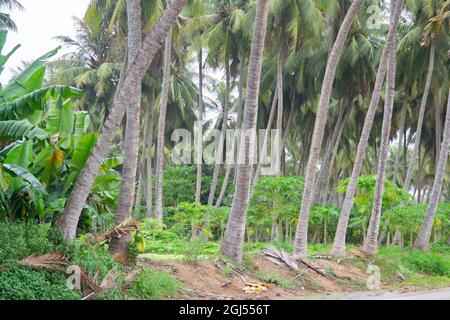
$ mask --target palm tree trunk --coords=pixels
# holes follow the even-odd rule
[[[123,154],[124,158],[121,183],[116,214],[116,224],[118,225],[132,216],[133,201],[135,197],[135,189],[137,166],[139,151],[141,100],[142,87],[140,82],[136,84],[132,95],[126,118],[126,128],[123,146]],[[140,0],[127,0],[128,30],[128,63],[130,66],[140,47],[142,39],[141,12]],[[110,251],[114,254],[121,253],[124,257],[127,252],[128,244],[130,240],[130,234],[126,234],[119,238],[113,238],[110,247]]]
[[[283,93],[284,95],[283,88],[283,59],[281,49],[277,61],[277,88],[278,100],[277,117],[276,130],[277,128],[276,135],[276,145],[278,149],[277,151],[276,158],[277,167],[276,168],[277,176],[282,176],[282,155],[283,151],[282,147],[283,127],[283,114],[284,104]]]
[[[401,153],[403,136],[404,136],[406,119],[407,108],[407,104],[405,103],[402,108],[400,119],[400,123],[399,134],[398,144],[395,162],[394,166],[393,181],[395,184],[397,181],[399,172],[400,162]]]
[[[312,205],[315,182],[316,170],[324,133],[331,94],[336,72],[337,65],[340,59],[344,45],[346,41],[349,31],[358,12],[365,0],[354,0],[347,13],[338,33],[336,40],[330,53],[324,77],[320,99],[316,115],[316,119],[306,173],[304,191],[295,238],[295,243],[294,247],[297,254],[301,256],[307,256],[307,245],[308,225],[310,210]]]
[[[245,77],[245,57],[242,57],[240,64],[241,64],[240,69],[240,76],[238,92],[239,92],[239,99],[237,111],[236,129],[238,130],[241,129],[242,125],[242,110],[245,99],[244,93]],[[237,141],[233,140],[233,153],[235,156],[234,177],[234,182],[236,185],[237,177],[237,170],[236,161],[238,157],[238,153],[235,151],[238,151],[238,148],[236,148],[236,142]]]
[[[202,131],[203,121],[204,106],[203,97],[203,51],[204,50],[200,49],[198,55],[199,82],[199,90],[198,113],[198,120],[201,126]],[[197,170],[196,187],[195,202],[200,204],[201,202],[202,175],[202,148],[198,148],[201,149],[194,152],[200,152],[197,156]],[[202,141],[198,142],[202,144]]]
[[[243,246],[249,195],[252,166],[249,162],[250,154],[254,149],[250,141],[246,141],[244,134],[240,144],[240,149],[239,156],[245,161],[238,161],[237,168],[237,182],[231,211],[225,235],[221,247],[221,253],[225,256],[231,259],[236,263],[241,263],[243,255]],[[257,115],[258,109],[258,100],[260,88],[260,83],[263,51],[267,29],[268,14],[269,6],[269,0],[261,0],[256,3],[256,15],[254,27],[251,53],[250,57],[246,96],[243,123],[244,130],[252,132],[256,130]]]
[[[439,89],[435,89],[434,99],[435,105],[435,122],[436,142],[436,168],[437,168],[439,160],[440,149],[441,139],[441,106],[440,93]]]
[[[225,142],[226,132],[228,121],[229,104],[230,88],[230,68],[228,59],[225,63],[226,82],[225,97],[224,105],[223,110],[223,115],[221,131],[220,137],[216,152],[215,166],[214,168],[208,200],[208,206],[213,206],[216,192],[219,175],[223,160],[223,154]]]
[[[255,171],[255,175],[253,178],[252,185],[255,185],[258,181],[260,177],[261,173],[262,165],[262,158],[266,156],[267,146],[268,141],[269,133],[272,127],[274,118],[275,118],[275,112],[278,100],[278,85],[275,90],[274,95],[272,102],[270,113],[263,141],[261,148],[261,150],[259,154],[257,166]]]
[[[427,77],[424,92],[421,103],[418,120],[416,132],[415,142],[412,156],[409,165],[405,180],[404,187],[405,190],[409,190],[416,161],[417,160],[423,125],[424,116],[430,88],[434,68],[435,54],[435,42],[436,41],[432,40],[430,52],[430,57]]]
[[[422,225],[419,233],[414,243],[414,247],[423,251],[427,250],[430,239],[433,224],[441,194],[448,158],[448,152],[450,145],[450,87],[449,89],[447,107],[444,130],[442,143],[440,148],[439,163],[437,167],[428,210],[427,214]]]
[[[325,205],[326,197],[328,191],[331,178],[331,173],[332,175],[334,165],[336,160],[339,148],[340,143],[342,138],[343,131],[345,127],[345,125],[350,115],[351,111],[352,110],[348,110],[345,115],[344,119],[341,122],[340,126],[333,148],[330,161],[327,170],[325,179],[323,184],[322,193],[323,198],[322,203],[322,205]]]
[[[378,69],[375,83],[368,111],[367,112],[356,155],[351,177],[348,185],[335,236],[332,252],[334,256],[344,256],[346,248],[346,233],[351,209],[353,205],[353,201],[357,186],[357,182],[361,172],[366,149],[378,104],[380,99],[382,89],[386,73],[388,58],[396,34],[396,30],[400,15],[401,9],[399,8],[394,14],[393,23],[390,23],[389,31]]]
[[[172,48],[172,35],[170,30],[167,36],[165,42],[163,76],[163,81],[162,88],[160,109],[158,125],[158,131],[156,157],[157,157],[156,170],[156,183],[155,218],[161,222],[163,218],[163,179],[165,138],[166,118],[169,94],[170,76],[170,71]]]
[[[380,147],[377,175],[375,190],[373,207],[365,243],[363,249],[365,253],[372,256],[377,252],[378,246],[378,237],[381,218],[381,214],[383,197],[386,172],[386,167],[389,154],[389,144],[393,110],[395,94],[396,68],[397,58],[397,49],[396,40],[395,37],[390,50],[386,78],[385,101],[383,120]],[[404,0],[399,0],[397,6],[401,6],[399,10],[402,10]],[[393,9],[391,12],[394,13]]]
[[[325,185],[324,176],[325,178],[329,171],[331,174],[331,168],[333,164],[328,164],[330,158],[338,136],[345,111],[345,108],[341,108],[340,112],[333,131],[332,136],[328,140],[326,151],[322,161],[321,166],[315,186],[315,203],[319,202],[322,195],[322,193],[318,190],[322,190]]]
[[[152,159],[153,138],[154,124],[154,112],[155,108],[154,104],[155,100],[155,87],[153,87],[152,90],[147,118],[147,123],[148,123],[146,135],[146,165],[146,176],[145,174],[146,182],[145,194],[146,206],[146,218],[153,218],[153,198]]]
[[[127,106],[131,100],[135,89],[142,80],[155,56],[161,47],[161,43],[167,35],[174,24],[180,12],[187,2],[187,0],[172,0],[160,18],[144,41],[142,46],[130,66],[121,86],[118,87],[116,95],[111,111],[102,128],[99,138],[88,159],[83,169],[80,173],[60,219],[59,224],[65,238],[72,239],[76,238],[76,230],[80,216],[90,192],[93,184],[98,174],[98,170],[103,160],[108,154],[114,136],[127,109]]]

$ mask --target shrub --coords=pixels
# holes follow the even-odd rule
[[[437,254],[433,253],[426,253],[415,251],[404,257],[404,262],[408,265],[413,269],[418,272],[433,275],[447,276],[446,275],[450,276],[450,261],[447,259]]]
[[[69,257],[72,264],[80,265],[92,278],[96,274],[101,278],[105,276],[109,270],[115,267],[121,267],[112,258],[107,249],[96,246],[90,246],[80,241],[71,242],[64,239],[61,233],[51,229],[49,225],[43,224],[25,223],[0,223],[0,274],[0,299],[76,299],[80,298],[81,293],[67,288],[67,282],[65,273],[52,272],[43,270],[35,270],[18,264],[17,262],[33,254],[40,255],[52,252],[60,252]]]
[[[65,275],[61,273],[51,272],[36,270],[22,266],[14,262],[9,262],[1,267],[0,278],[0,300],[76,300],[82,298],[79,292],[72,290],[67,287],[67,283]]]
[[[177,292],[181,285],[169,272],[159,272],[149,269],[147,269],[141,272],[140,272],[136,279],[132,284],[128,292],[131,298],[135,299],[150,300],[156,300],[176,295]]]

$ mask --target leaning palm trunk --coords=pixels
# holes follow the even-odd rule
[[[229,104],[230,86],[230,68],[228,60],[225,67],[226,79],[225,99],[224,103],[222,124],[220,136],[216,152],[215,163],[208,201],[208,206],[213,206],[221,167],[221,164],[223,160],[223,155],[226,133],[227,126],[228,120]]]
[[[76,235],[76,230],[80,216],[90,192],[93,184],[98,174],[100,165],[109,152],[113,137],[116,132],[127,109],[127,106],[132,99],[135,89],[144,77],[147,70],[161,46],[162,42],[175,22],[181,10],[187,2],[187,0],[172,0],[160,18],[144,41],[136,56],[133,60],[123,81],[122,85],[118,86],[117,93],[111,111],[102,128],[100,136],[76,182],[59,221],[59,226],[62,230],[65,237],[69,239],[74,239]]]
[[[198,121],[201,127],[200,126],[201,131],[203,127],[203,115],[204,111],[203,92],[203,52],[200,48],[198,55],[199,82],[198,113]],[[201,202],[202,175],[202,148],[200,144],[199,150],[194,151],[199,153],[197,156],[197,168],[196,187],[195,202],[200,204]],[[202,136],[202,134],[199,135]],[[202,143],[202,141],[199,142]]]
[[[256,185],[260,177],[262,168],[263,157],[266,157],[268,139],[269,133],[272,127],[278,98],[278,86],[275,91],[268,121],[267,126],[263,140],[263,141],[259,155],[257,166],[255,172],[255,174],[252,181],[252,185]]]
[[[449,89],[446,117],[442,143],[440,148],[439,163],[436,172],[433,187],[431,193],[430,201],[428,211],[420,230],[420,231],[414,243],[414,247],[424,251],[428,249],[433,224],[441,194],[445,172],[447,165],[450,143],[450,87]]]
[[[333,172],[334,164],[336,160],[339,148],[340,143],[342,139],[343,132],[347,121],[350,115],[351,111],[352,110],[348,110],[345,115],[344,119],[342,119],[338,133],[336,138],[334,144],[331,154],[331,156],[327,169],[325,178],[322,189],[316,189],[318,190],[322,190],[322,199],[321,204],[324,205],[326,204],[326,198],[329,187],[330,182],[332,173]],[[331,194],[331,189],[330,192]]]
[[[381,219],[381,214],[385,180],[387,162],[389,154],[389,142],[392,117],[395,94],[395,82],[396,76],[397,50],[395,38],[391,47],[388,61],[388,65],[386,77],[386,93],[382,128],[377,176],[375,190],[373,207],[368,229],[368,233],[366,237],[366,241],[363,247],[364,252],[369,255],[373,255],[377,252],[379,228]],[[402,10],[404,0],[398,0],[397,7],[399,5]]]
[[[139,155],[140,118],[141,106],[141,91],[142,93],[141,82],[135,84],[135,86],[127,113],[126,122],[126,128],[123,146],[123,152],[124,158],[120,190],[116,215],[116,224],[119,225],[124,221],[131,217],[135,192],[135,187],[138,157]],[[127,0],[128,30],[128,64],[131,64],[138,51],[141,46],[142,37],[141,32],[142,28],[141,23],[141,11],[140,0]],[[110,247],[111,253],[121,253],[125,256],[127,249],[131,234],[126,234],[119,238],[113,238]],[[139,184],[141,187],[141,178]],[[138,197],[140,198],[140,189]]]
[[[238,88],[239,96],[236,126],[236,130],[240,130],[241,126],[242,119],[241,115],[242,111],[243,95],[243,88],[244,82],[243,78],[244,66],[244,61],[241,62],[241,67],[239,85],[239,90]],[[221,206],[225,196],[231,173],[232,168],[237,166],[233,166],[228,164],[226,168],[225,176],[219,196],[215,206],[220,207]],[[236,161],[236,142],[233,138],[231,149],[231,153]],[[235,172],[235,180],[236,178],[236,170]]]
[[[147,153],[146,162],[146,166],[145,170],[146,174],[145,176],[146,180],[145,189],[146,211],[146,217],[150,219],[153,215],[153,195],[152,162],[152,158],[153,136],[153,130],[154,108],[155,94],[155,90],[153,87],[152,91],[149,109],[150,109],[147,116],[147,123],[148,123],[145,140],[146,144],[146,155]]]
[[[405,103],[402,108],[400,119],[400,124],[399,133],[398,144],[395,161],[394,168],[393,178],[393,182],[396,183],[398,178],[400,163],[402,144],[405,128],[406,118],[407,108],[407,104]]]
[[[417,161],[418,156],[422,130],[425,112],[427,102],[433,73],[435,57],[435,44],[434,40],[432,40],[430,52],[430,58],[427,77],[424,91],[421,103],[418,120],[416,132],[415,141],[413,152],[409,165],[405,180],[404,187],[405,190],[409,190],[416,161]]]
[[[156,155],[157,159],[156,164],[156,190],[155,213],[155,219],[162,221],[163,217],[163,185],[164,153],[165,139],[166,117],[169,94],[170,76],[171,55],[172,49],[172,35],[170,31],[165,40],[164,62],[163,73],[163,80],[161,96],[160,109],[158,125],[158,135]]]
[[[277,114],[276,133],[275,142],[277,154],[276,155],[276,165],[277,163],[276,172],[277,177],[282,175],[282,157],[283,151],[282,147],[283,125],[283,114],[284,108],[283,93],[283,59],[281,49],[280,51],[277,63],[277,85],[278,103]]]
[[[434,99],[435,105],[435,126],[436,138],[435,136],[436,142],[436,169],[439,163],[440,146],[441,140],[441,104],[440,93],[439,89],[435,89]]]
[[[353,205],[353,201],[356,190],[358,179],[361,171],[366,149],[378,104],[380,99],[382,89],[386,73],[388,58],[396,33],[396,27],[398,23],[401,11],[399,8],[394,14],[393,23],[390,24],[388,36],[383,51],[378,69],[375,83],[368,111],[367,112],[361,135],[351,176],[347,189],[338,224],[336,232],[332,251],[335,256],[345,256],[345,249],[346,233],[351,209]]]
[[[254,149],[251,141],[246,141],[244,134],[241,139],[239,157],[237,167],[237,179],[236,190],[234,194],[232,208],[225,235],[221,247],[221,253],[225,256],[230,258],[236,263],[241,263],[243,255],[243,245],[245,234],[245,229],[249,195],[252,164],[248,161]],[[256,3],[256,17],[254,27],[251,53],[250,58],[244,114],[243,127],[244,131],[248,132],[252,132],[256,130],[256,124],[258,108],[258,98],[259,94],[263,51],[267,28],[269,0],[261,0]]]
[[[335,77],[337,65],[340,59],[344,45],[346,41],[349,31],[358,12],[365,0],[355,0],[350,7],[339,30],[336,40],[330,53],[326,69],[321,92],[319,104],[316,115],[316,120],[314,128],[309,158],[306,171],[305,184],[303,196],[295,238],[295,253],[302,256],[307,256],[307,243],[308,225],[310,210],[312,205],[315,182],[316,170],[324,133],[333,84]]]
[[[324,177],[331,171],[333,165],[332,163],[328,164],[329,160],[331,157],[333,149],[341,127],[341,122],[343,121],[343,117],[345,112],[345,108],[341,108],[332,135],[328,140],[328,141],[319,172],[315,186],[315,198],[314,202],[317,203],[323,195],[320,191],[325,185]]]

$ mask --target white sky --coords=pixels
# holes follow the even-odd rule
[[[72,16],[82,17],[88,5],[89,0],[18,0],[24,6],[25,11],[20,11],[16,10],[10,13],[18,28],[17,33],[13,32],[9,32],[7,42],[3,51],[4,54],[8,52],[17,44],[21,44],[21,46],[9,60],[3,73],[0,78],[1,83],[7,82],[11,75],[10,69],[14,69],[20,65],[22,61],[30,61],[57,47],[59,44],[53,37],[61,35],[74,36],[75,32]]]

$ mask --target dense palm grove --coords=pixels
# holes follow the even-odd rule
[[[0,219],[7,223],[22,222],[50,225],[69,240],[106,231],[134,220],[143,221],[139,231],[112,238],[109,248],[116,256],[124,258],[136,247],[143,253],[156,249],[152,242],[172,237],[221,243],[221,254],[239,264],[243,260],[244,243],[289,243],[298,257],[308,256],[308,243],[332,244],[331,254],[344,257],[347,244],[362,246],[366,255],[375,255],[379,246],[409,246],[426,251],[430,242],[450,245],[450,166],[447,161],[450,141],[450,1],[438,0],[355,1],[341,0],[216,0],[170,0],[92,0],[83,19],[76,20],[77,37],[58,37],[68,54],[54,60],[59,47],[29,64],[0,89]],[[221,164],[225,156],[225,130],[230,129],[278,129],[282,132],[278,174],[271,176],[262,175],[264,150],[258,150],[259,164]],[[170,135],[180,127],[194,133],[194,121],[201,121],[204,133],[216,127],[221,133],[216,142],[215,165],[176,166],[170,158],[175,144]],[[5,44],[8,31],[16,29],[8,14],[0,13],[0,48]],[[233,147],[234,155],[249,156],[252,145],[243,143]],[[22,7],[15,1],[0,1],[2,11]],[[1,54],[1,71],[14,51]]]

